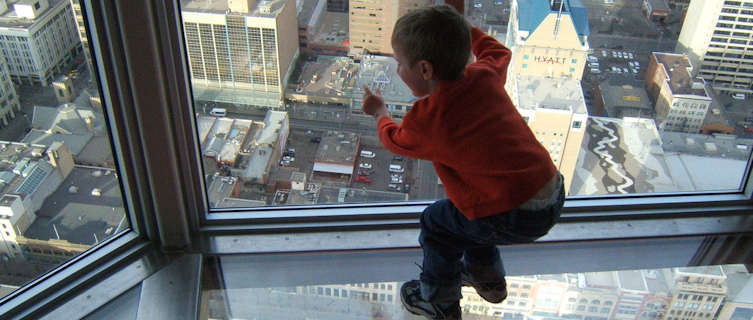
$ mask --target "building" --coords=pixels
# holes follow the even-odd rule
[[[70,0],[21,0],[11,4],[8,0],[0,0],[0,47],[6,59],[11,77],[16,81],[24,81],[46,86],[50,84],[56,74],[60,74],[64,65],[70,62],[75,55],[81,50],[79,34]]]
[[[357,165],[358,152],[360,148],[360,135],[350,132],[328,131],[323,134],[316,153],[310,181],[331,186],[347,186],[355,170]],[[347,195],[343,194],[338,198],[343,198]]]
[[[352,111],[357,112],[361,112],[363,102],[364,86],[368,86],[372,91],[377,90],[381,91],[384,101],[391,115],[398,117],[402,117],[418,99],[400,78],[397,73],[397,62],[394,58],[390,57],[370,55],[364,55],[358,69],[358,74],[356,79],[356,83],[352,88]]]
[[[664,22],[666,23],[668,19],[671,12],[669,5],[665,0],[643,0],[643,9],[648,19],[652,21]]]
[[[12,142],[0,142],[0,159],[4,160],[0,166],[0,240],[5,243],[0,244],[0,255],[5,255],[12,258],[22,254],[23,250],[19,243],[19,238],[24,235],[37,218],[36,213],[41,207],[45,199],[58,189],[60,185],[73,169],[73,156],[63,144],[58,142],[49,147]]]
[[[579,81],[571,78],[551,78],[521,75],[516,77],[516,86],[512,98],[521,114],[539,141],[548,151],[554,163],[565,178],[565,190],[569,192],[585,132],[588,115]]]
[[[183,0],[182,5],[183,25],[194,95],[197,100],[230,103],[240,107],[281,108],[285,85],[292,69],[291,64],[299,52],[299,36],[297,31],[296,8],[295,1],[287,0],[261,1],[249,0],[216,1],[208,0]]]
[[[653,53],[650,58],[650,62],[646,72],[646,80],[649,93],[656,103],[655,108],[657,125],[660,130],[669,131],[678,131],[690,133],[699,133],[707,114],[710,110],[712,102],[711,95],[706,86],[706,82],[700,77],[692,77],[693,68],[687,56],[678,54],[660,53]]]
[[[671,301],[668,311],[663,319],[667,320],[684,319],[693,320],[710,319],[716,315],[727,293],[727,287],[725,283],[726,275],[720,266],[711,266],[703,268],[673,268],[673,277],[674,287]]]
[[[513,52],[511,66],[508,71],[508,89],[514,84],[514,75],[528,75],[558,78],[562,77],[581,80],[589,49],[588,38],[590,32],[585,7],[580,0],[519,0],[511,2],[510,17],[507,35],[506,44]]]
[[[753,46],[748,40],[753,32],[753,1],[691,1],[685,19],[693,23],[684,23],[680,33],[675,51],[687,54],[691,65],[695,67],[693,74],[701,77],[716,90],[732,93],[753,93],[753,55],[747,53]]]
[[[365,53],[371,53],[392,54],[391,37],[394,25],[398,18],[412,9],[428,6],[433,3],[433,0],[408,0],[386,1],[358,0],[351,0],[349,7],[349,28],[350,44],[349,55],[354,56],[359,56]]]
[[[743,269],[738,273],[727,273],[728,277],[727,282],[729,290],[726,298],[717,317],[720,320],[749,320],[753,319],[753,279],[747,276],[747,270]],[[726,268],[724,272],[729,272]]]
[[[635,80],[628,76],[624,77],[619,75],[611,75],[609,78],[603,81],[596,86],[594,92],[595,97],[594,102],[594,107],[601,112],[600,116],[623,119],[624,118],[653,118],[653,111],[652,104],[645,89],[644,82]]]
[[[17,112],[21,111],[21,108],[18,95],[17,94],[9,72],[8,65],[5,59],[0,59],[0,125],[4,126],[8,124],[9,120],[15,118]]]

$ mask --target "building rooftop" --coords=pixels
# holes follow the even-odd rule
[[[570,111],[574,113],[583,114],[587,113],[580,81],[574,79],[558,78],[550,78],[527,75],[517,75],[517,87],[513,99],[518,103],[517,108],[523,109],[535,110],[539,108],[545,108],[566,111]]]
[[[673,95],[693,95],[703,97],[710,99],[710,95],[706,90],[705,82],[701,77],[691,78],[692,66],[687,56],[679,54],[654,52],[653,56],[657,61],[659,65],[663,68],[669,82]]]
[[[726,278],[726,276],[722,269],[722,267],[718,265],[713,266],[686,267],[675,268],[676,275],[681,276],[705,276]]]
[[[615,118],[632,117],[649,117],[653,112],[652,104],[649,98],[643,81],[631,80],[626,81],[621,77],[612,78],[599,84],[599,87],[607,114],[606,116]]]
[[[181,9],[185,12],[211,13],[226,14],[231,13],[228,0],[181,0]],[[289,0],[259,0],[261,1],[248,0],[251,4],[249,7],[249,12],[235,12],[233,13],[253,16],[276,16],[282,8]]]
[[[649,2],[653,10],[664,10],[668,11],[671,9],[670,8],[666,0],[649,0]]]
[[[546,18],[550,14],[556,14],[560,8],[559,4],[562,3],[562,7],[563,15],[571,18],[579,36],[588,36],[590,33],[586,9],[581,0],[555,0],[551,3],[550,0],[518,0],[519,29],[525,31],[533,32]]]
[[[643,292],[648,292],[648,288],[641,270],[625,270],[621,271],[616,271],[619,283],[619,287],[624,290],[636,291]]]
[[[315,162],[324,163],[341,164],[354,165],[360,143],[360,137],[357,133],[334,131],[326,131],[323,135],[315,156]]]
[[[13,5],[15,3],[31,4],[32,0],[23,0],[12,2],[4,0],[2,1],[7,2],[8,10],[0,14],[0,28],[16,28],[27,29],[36,22],[52,12],[51,8],[55,8],[59,5],[64,5],[68,0],[49,0],[49,7],[42,12],[38,12],[38,17],[35,19],[31,19],[19,16]]]
[[[37,218],[23,235],[28,238],[44,240],[55,239],[58,235],[62,239],[78,244],[94,244],[96,240],[100,241],[113,234],[118,230],[128,227],[128,222],[125,217],[122,200],[122,193],[113,170],[75,167],[71,173],[60,185],[58,189],[46,198],[40,209],[36,212]],[[91,191],[95,188],[101,189],[101,196],[92,196]],[[78,190],[71,192],[70,186],[75,186]]]
[[[363,87],[368,86],[372,91],[377,89],[381,90],[383,98],[386,104],[395,104],[410,105],[418,99],[399,77],[397,73],[397,62],[393,57],[372,55],[364,55],[360,64],[356,84],[353,89],[353,98],[361,101],[364,92]]]
[[[665,152],[675,152],[690,155],[721,158],[747,161],[753,146],[753,139],[741,138],[734,135],[718,134],[707,135],[705,134],[694,134],[666,131],[661,133],[661,138],[663,142],[663,147]]]

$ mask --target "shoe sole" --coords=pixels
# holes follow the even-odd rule
[[[405,309],[412,314],[422,316],[426,316],[423,314],[418,311],[415,310],[421,310],[422,312],[422,309],[419,309],[412,306],[407,303],[405,296],[401,289],[400,295],[402,304]]]
[[[466,280],[462,280],[461,283],[464,287],[465,286],[473,287],[476,291],[478,295],[488,302],[493,303],[495,304],[500,303],[506,299],[507,295],[507,294],[501,297],[490,297],[484,294],[482,294],[480,290],[473,285],[473,284]]]

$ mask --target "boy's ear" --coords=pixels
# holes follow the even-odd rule
[[[420,71],[424,80],[429,80],[433,79],[434,73],[433,66],[429,61],[425,60],[421,60],[417,63],[419,64]]]

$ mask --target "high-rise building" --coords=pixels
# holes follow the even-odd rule
[[[562,78],[551,78],[521,75],[516,78],[515,92],[511,96],[520,113],[526,121],[538,140],[548,151],[554,163],[565,178],[565,189],[568,193],[576,167],[578,157],[585,132],[588,115],[581,87],[580,82],[574,79]]]
[[[695,320],[712,319],[720,308],[727,293],[727,287],[725,283],[726,275],[720,266],[710,266],[703,268],[675,268],[673,271],[674,289],[672,293],[672,299],[664,319],[670,320],[679,319]]]
[[[9,72],[8,66],[5,59],[0,59],[0,117],[2,125],[8,125],[8,121],[16,116],[15,112],[17,112],[21,110],[19,99],[17,94]]]
[[[360,55],[367,51],[370,53],[392,54],[391,37],[394,25],[398,18],[411,10],[433,4],[435,0],[406,0],[384,1],[360,0],[351,0],[349,11],[349,22],[350,44],[349,55],[354,56]]]
[[[513,50],[513,58],[508,73],[512,75],[529,75],[547,77],[581,79],[586,62],[589,49],[587,38],[590,33],[585,8],[580,0],[519,0],[511,2],[511,6],[506,45]]]
[[[291,65],[298,53],[299,47],[295,1],[289,0],[258,1],[252,0],[233,0],[223,1],[201,0],[185,0],[182,7],[184,31],[194,92],[197,100],[208,100],[235,104],[241,106],[277,108],[281,106],[285,84],[292,70]]]
[[[553,161],[565,178],[565,188],[569,192],[584,134],[588,115],[580,83],[588,52],[587,36],[589,32],[585,8],[580,0],[519,0],[511,2],[511,11],[506,43],[513,53],[506,86],[514,103],[538,139],[549,152]]]
[[[47,87],[52,81],[55,74],[60,74],[64,64],[70,61],[80,47],[80,41],[70,0],[56,0],[16,1],[11,8],[7,0],[0,0],[0,49],[8,65],[10,75],[14,80],[40,84]]]
[[[692,1],[688,9],[685,21],[690,23],[684,23],[677,42],[676,51],[688,55],[691,65],[695,66],[694,75],[699,75],[703,78],[716,90],[727,92],[753,93],[753,56],[750,52],[753,48],[753,41],[748,41],[753,33],[753,1],[749,0],[739,1],[730,1],[714,0],[712,1]]]
[[[646,72],[647,86],[650,95],[656,103],[655,107],[657,127],[661,130],[694,133],[698,133],[709,110],[712,100],[703,78],[693,77],[691,73],[692,67],[687,56],[678,54],[654,53],[650,57],[649,65]]]

